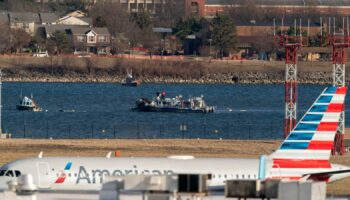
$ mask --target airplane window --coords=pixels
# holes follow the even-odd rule
[[[227,178],[227,175],[225,173],[224,177]]]
[[[14,175],[12,170],[8,170],[5,175],[6,176],[13,177]]]
[[[244,179],[245,178],[243,173],[242,175],[242,179]]]
[[[256,174],[254,174],[254,180],[256,178]]]
[[[219,180],[221,177],[220,173],[218,176]]]
[[[52,171],[54,171],[54,168],[52,168]]]
[[[237,173],[236,178],[239,179],[239,175]]]
[[[21,176],[21,172],[17,170],[15,170],[15,176],[17,177]]]
[[[213,174],[212,177],[215,178],[215,174]]]
[[[71,173],[69,173],[68,176],[71,177]]]
[[[74,176],[77,177],[77,173],[75,173]]]
[[[250,179],[250,173],[248,176],[248,179]]]

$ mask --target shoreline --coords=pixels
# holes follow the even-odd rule
[[[242,73],[219,74],[215,74],[209,77],[193,78],[166,77],[144,76],[137,76],[137,80],[141,80],[141,83],[152,84],[231,84],[229,85],[238,84],[284,84],[285,82],[282,73],[262,73],[258,72],[254,73],[250,72],[240,72]],[[68,72],[64,75],[53,75],[45,73],[36,73],[28,72],[24,75],[20,77],[6,74],[6,71],[2,80],[5,82],[9,82],[54,83],[113,83],[120,84],[125,77],[120,75],[91,75],[71,73]],[[315,72],[313,73],[304,73],[298,76],[298,84],[332,85],[332,77],[322,72]],[[346,76],[347,84],[349,84],[350,76]]]
[[[3,73],[3,80],[9,82],[49,82],[94,83],[98,82],[107,83],[119,83],[126,78],[126,71],[132,71],[135,78],[139,79],[144,83],[191,84],[235,84],[239,83],[246,84],[280,84],[285,82],[285,63],[282,61],[260,61],[254,60],[241,63],[237,61],[217,61],[213,62],[197,61],[170,61],[142,60],[111,58],[83,58],[61,57],[37,58],[25,56],[21,57],[0,57],[0,67]],[[297,79],[299,84],[331,84],[333,79],[332,66],[332,62],[300,62],[298,65]],[[350,83],[350,73],[346,77],[347,83]],[[348,70],[350,70],[350,65],[347,66]]]

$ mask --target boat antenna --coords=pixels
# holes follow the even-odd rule
[[[33,99],[33,93],[31,93],[31,99]]]

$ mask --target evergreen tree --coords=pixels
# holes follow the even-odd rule
[[[211,34],[212,38],[212,42],[215,47],[219,52],[220,58],[222,58],[226,52],[227,53],[230,50],[235,48],[236,43],[236,39],[235,26],[232,20],[226,15],[217,15],[212,21],[212,30]]]
[[[47,48],[50,52],[55,52],[58,54],[64,53],[68,53],[72,52],[71,44],[65,32],[61,31],[55,31],[52,35],[48,41]]]
[[[191,18],[184,19],[180,19],[175,25],[175,27],[173,27],[173,31],[175,35],[179,37],[181,40],[185,40],[185,38],[189,35],[191,35],[200,32],[202,28],[202,25],[200,21],[193,17],[189,17]]]

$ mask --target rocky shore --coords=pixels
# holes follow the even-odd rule
[[[165,76],[161,77],[157,76],[137,76],[144,83],[155,83],[178,84],[176,83],[185,84],[260,84],[275,84],[284,83],[285,74],[282,72],[244,72],[221,74],[214,74],[206,76],[191,78]],[[97,74],[91,74],[77,73],[75,72],[55,75],[55,74],[46,73],[28,72],[22,75],[14,74],[5,74],[3,81],[14,82],[85,82],[117,83],[120,83],[125,77],[121,75]],[[308,72],[298,74],[298,82],[304,84],[332,84],[332,74],[325,72]],[[350,75],[346,76],[346,80],[350,80]]]

